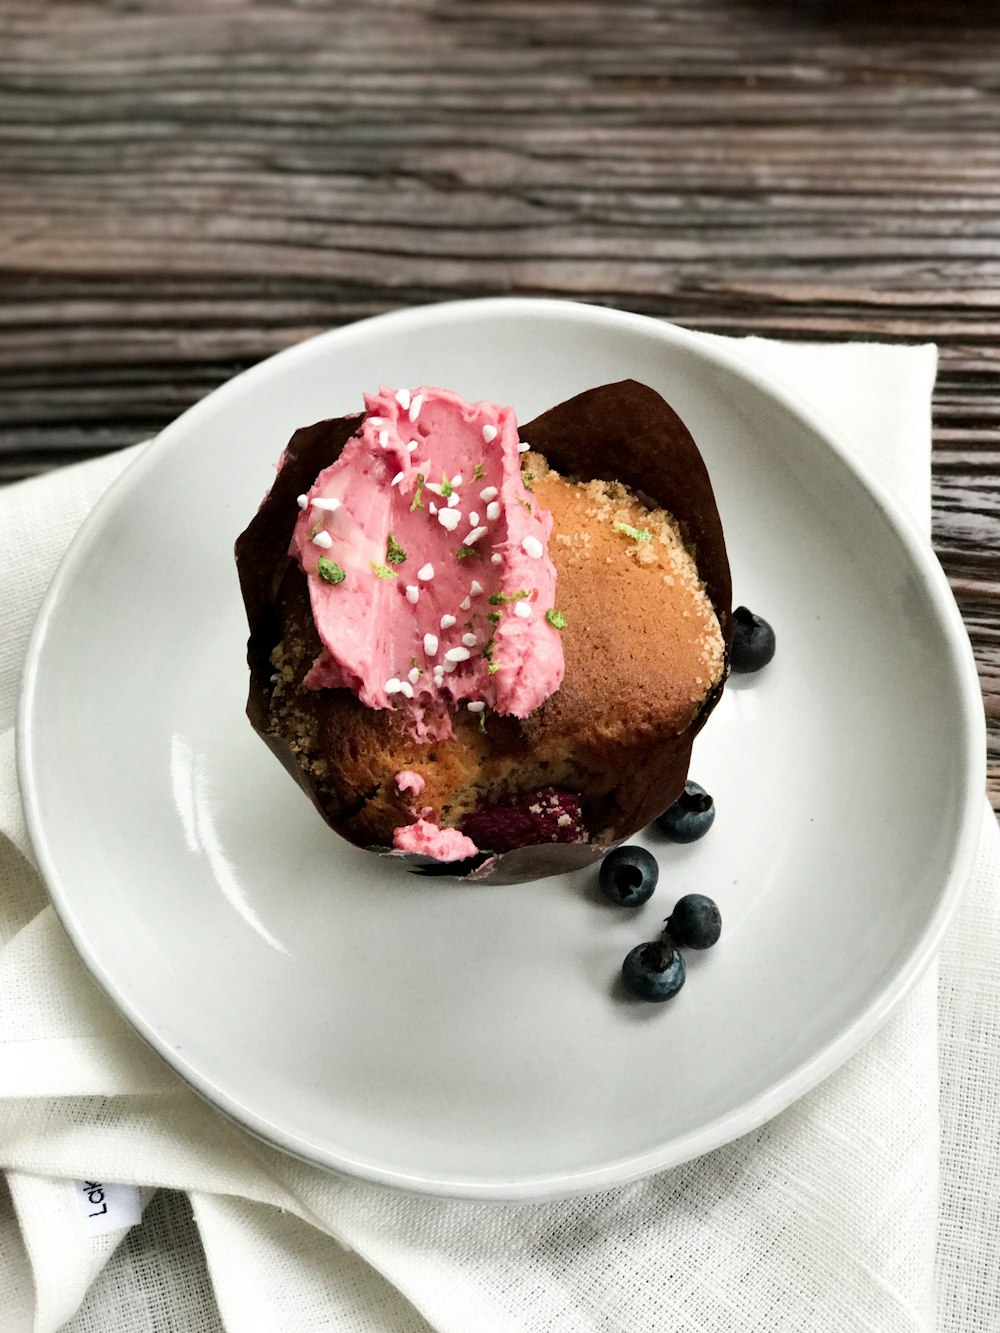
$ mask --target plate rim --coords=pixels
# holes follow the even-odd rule
[[[262,1141],[314,1166],[371,1183],[425,1196],[469,1200],[512,1202],[547,1201],[624,1185],[691,1160],[759,1127],[829,1076],[877,1032],[915,986],[935,956],[970,877],[983,817],[981,779],[986,767],[985,718],[979,679],[967,632],[945,576],[926,534],[845,442],[841,432],[778,375],[742,357],[736,346],[651,316],[577,301],[551,298],[486,297],[401,308],[319,333],[280,351],[226,381],[178,416],[117,476],[81,524],[66,553],[79,552],[99,538],[106,514],[130,493],[202,416],[241,391],[247,376],[263,381],[280,375],[288,363],[313,355],[318,345],[333,348],[382,330],[449,322],[464,317],[487,320],[507,315],[570,318],[615,331],[631,331],[653,336],[735,375],[778,403],[821,441],[868,493],[900,541],[936,615],[960,701],[962,775],[949,869],[924,927],[873,1000],[856,1019],[791,1072],[743,1103],[658,1147],[592,1167],[519,1179],[442,1179],[385,1168],[318,1147],[260,1115],[189,1062],[159,1034],[155,1023],[138,1011],[88,947],[84,923],[77,917],[49,844],[35,778],[34,723],[41,658],[75,561],[62,560],[40,606],[26,650],[16,721],[17,770],[30,844],[50,899],[78,957],[116,1009],[182,1080],[219,1112]]]

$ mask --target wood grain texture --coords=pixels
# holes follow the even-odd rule
[[[316,331],[396,306],[491,293],[574,295],[724,333],[938,342],[942,354],[935,405],[934,540],[974,642],[990,723],[990,792],[1000,806],[1000,8],[971,0],[813,0],[275,0],[0,0],[0,479],[13,479],[146,437],[235,371]]]

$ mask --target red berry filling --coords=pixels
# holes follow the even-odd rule
[[[459,828],[480,847],[497,852],[507,852],[520,847],[546,843],[571,843],[586,842],[588,838],[578,798],[575,794],[548,787],[523,796],[516,805],[486,809],[464,817]]]

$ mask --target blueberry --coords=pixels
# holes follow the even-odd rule
[[[675,945],[696,950],[711,948],[720,938],[722,921],[720,911],[716,903],[705,895],[693,893],[684,896],[675,905],[672,913],[666,922],[666,932]]]
[[[696,841],[705,835],[714,822],[715,810],[713,798],[698,784],[689,780],[685,784],[682,794],[675,803],[654,821],[654,826],[672,841],[679,843],[688,843]]]
[[[734,632],[731,653],[731,667],[734,672],[750,673],[758,671],[770,662],[774,656],[776,644],[775,633],[770,624],[741,605],[733,613]]]
[[[615,904],[630,907],[642,905],[651,897],[658,879],[658,865],[651,853],[638,846],[630,845],[616,848],[606,855],[601,864],[599,874],[599,885],[606,897]]]
[[[663,941],[639,945],[628,953],[622,966],[622,979],[628,990],[641,999],[653,1002],[661,1002],[671,999],[683,986],[686,973],[683,955]]]

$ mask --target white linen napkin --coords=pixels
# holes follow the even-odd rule
[[[967,1330],[1000,1326],[1000,836],[987,807],[975,875],[939,961],[878,1035],[834,1076],[760,1130],[701,1159],[638,1184],[554,1205],[495,1206],[411,1198],[328,1175],[257,1143],[202,1102],[132,1033],[77,962],[31,865],[14,768],[14,715],[21,662],[31,623],[58,554],[103,490],[136,453],[131,450],[0,491],[0,1076],[0,1329],[124,1333],[143,1328],[274,1333],[318,1328],[373,1333],[632,1330],[643,1328],[729,1333],[733,1330]],[[792,346],[751,339],[729,345],[787,380],[835,424],[875,475],[929,528],[930,399],[936,362],[934,347]],[[130,1231],[91,1236],[83,1227],[78,1181],[129,1182],[143,1187],[143,1223]]]

